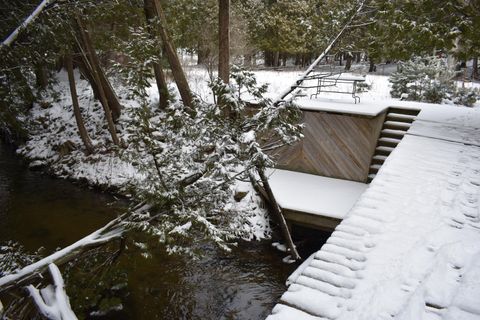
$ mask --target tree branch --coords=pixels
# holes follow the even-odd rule
[[[19,33],[31,23],[35,20],[45,7],[46,6],[52,2],[56,1],[54,0],[43,0],[29,16],[5,39],[3,41],[0,47],[8,46],[12,44],[14,40],[18,37]]]

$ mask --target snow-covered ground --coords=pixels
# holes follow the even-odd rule
[[[95,149],[95,154],[85,155],[82,142],[79,136],[72,108],[72,104],[66,72],[57,73],[57,83],[54,88],[55,92],[45,96],[42,103],[35,104],[31,110],[26,121],[29,128],[30,135],[28,141],[18,148],[17,152],[28,159],[32,168],[44,168],[56,176],[81,182],[129,197],[135,196],[130,191],[136,188],[148,188],[145,181],[146,176],[141,168],[144,164],[141,159],[150,159],[149,155],[132,155],[136,148],[130,148],[131,127],[136,125],[134,115],[140,105],[137,101],[131,98],[129,92],[119,84],[114,84],[116,91],[123,106],[122,114],[116,126],[119,137],[127,146],[126,150],[114,147],[107,129],[103,110],[100,103],[94,100],[92,90],[87,81],[81,79],[78,73],[75,75],[79,101],[86,127]],[[249,183],[238,181],[236,188],[232,192],[231,203],[227,205],[226,210],[244,213],[239,219],[245,221],[237,230],[239,235],[246,239],[262,239],[270,236],[271,231],[266,211],[262,206],[260,200]],[[158,93],[154,84],[148,90],[148,103],[153,107],[158,103]],[[235,200],[234,195],[239,192],[247,195],[243,199]]]

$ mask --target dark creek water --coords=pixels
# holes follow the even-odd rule
[[[177,256],[168,256],[160,246],[152,248],[150,257],[144,258],[145,251],[137,246],[130,239],[127,243],[127,248],[114,266],[105,271],[110,276],[100,276],[98,270],[92,267],[72,275],[66,274],[68,292],[75,310],[80,318],[97,319],[264,319],[285,289],[285,280],[296,266],[281,263],[282,254],[271,247],[269,242],[241,243],[232,253],[225,253],[208,244],[200,245],[206,254],[197,261]],[[103,225],[125,209],[127,204],[110,196],[80,187],[66,181],[49,177],[41,173],[28,170],[10,148],[0,144],[0,246],[10,239],[22,245],[27,252],[33,253],[40,247],[44,247],[42,254],[47,254],[72,243]]]

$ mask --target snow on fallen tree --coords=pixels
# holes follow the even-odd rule
[[[363,9],[366,2],[366,0],[361,0],[358,5],[357,9],[355,11],[351,16],[347,22],[320,55],[309,67],[293,84],[280,94],[275,101],[275,105],[285,100],[285,98],[301,85],[303,82],[320,62],[322,60],[323,60],[342,36],[347,29],[354,27],[352,24],[356,18]]]
[[[5,39],[3,40],[1,45],[0,47],[8,46],[12,44],[14,40],[18,37],[19,33],[37,18],[45,7],[49,4],[54,2],[56,0],[43,0],[29,16]]]
[[[27,288],[37,307],[40,313],[45,317],[52,320],[74,320],[78,319],[72,310],[70,304],[69,299],[65,290],[65,284],[61,274],[57,266],[53,262],[48,267],[50,273],[53,280],[53,285],[49,285],[42,289],[36,289],[33,285],[29,285]]]
[[[24,284],[33,278],[42,273],[47,269],[50,264],[54,264],[61,265],[75,258],[80,253],[88,249],[102,245],[116,239],[120,238],[129,227],[128,217],[140,214],[148,210],[151,207],[148,205],[139,205],[133,212],[129,212],[111,221],[103,227],[95,231],[87,236],[68,246],[36,262],[26,266],[14,273],[4,276],[0,278],[0,293],[12,288],[20,286]]]

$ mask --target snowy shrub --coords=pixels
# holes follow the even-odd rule
[[[439,103],[444,99],[448,98],[454,84],[453,79],[454,74],[450,71],[443,60],[435,57],[425,58],[416,57],[409,61],[400,64],[397,72],[392,73],[389,80],[392,84],[392,88],[390,93],[392,97],[416,101],[422,101],[434,103]]]
[[[480,94],[479,90],[464,88],[457,88],[452,94],[452,99],[455,104],[462,105],[470,107],[472,107],[479,98],[480,100]]]
[[[262,148],[262,139],[276,137],[277,146],[296,141],[301,134],[301,126],[297,124],[300,115],[299,110],[290,105],[274,106],[271,100],[263,98],[266,86],[258,87],[252,73],[234,66],[232,70],[232,84],[227,85],[217,78],[210,85],[219,103],[211,104],[197,101],[194,110],[185,108],[179,104],[173,104],[162,113],[155,112],[146,105],[136,110],[129,126],[129,147],[124,155],[130,161],[135,162],[145,176],[144,184],[133,186],[140,198],[154,205],[155,217],[140,217],[132,222],[135,227],[146,230],[156,236],[166,247],[168,252],[192,254],[192,240],[210,239],[228,251],[233,239],[243,236],[242,226],[248,222],[249,207],[241,207],[232,205],[236,179],[249,181],[249,171],[259,166],[273,165],[274,161]],[[259,106],[255,111],[247,110],[247,104],[243,98],[255,98]],[[226,116],[225,110],[230,110],[230,117]]]

